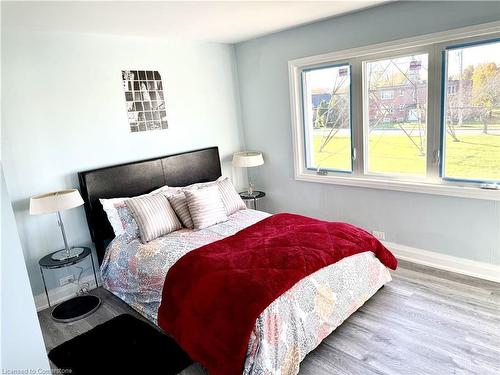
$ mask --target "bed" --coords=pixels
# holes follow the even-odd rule
[[[216,180],[221,175],[220,160],[217,146],[205,149],[78,173],[90,232],[96,247],[104,287],[127,303],[156,325],[166,274],[185,255],[200,247],[228,237],[270,217],[267,213],[248,209],[239,211],[230,216],[228,221],[200,230],[181,229],[145,244],[136,239],[131,241],[125,236],[114,237],[113,231],[99,202],[99,198],[110,198],[145,194],[164,185],[181,186]],[[304,278],[271,303],[257,318],[248,342],[242,373],[247,374],[298,374],[300,361],[337,327],[391,279],[389,271],[372,252],[366,251],[343,259],[319,270]]]

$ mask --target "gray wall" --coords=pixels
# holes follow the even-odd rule
[[[50,373],[50,369],[32,294],[14,217],[10,199],[6,187],[1,163],[0,162],[1,220],[2,225],[1,238],[1,283],[2,288],[1,319],[1,348],[0,367],[3,371],[19,371],[29,369],[35,370],[37,374],[42,373]]]
[[[499,202],[340,186],[295,181],[293,177],[291,124],[291,115],[289,99],[287,62],[291,59],[362,46],[413,36],[500,20],[500,2],[397,2],[300,27],[241,43],[236,46],[236,54],[242,106],[242,118],[247,148],[264,151],[266,164],[250,172],[257,187],[266,191],[269,197],[260,206],[272,212],[285,211],[294,212],[326,219],[348,221],[370,230],[386,231],[386,240],[405,245],[484,262],[500,264],[500,206]]]

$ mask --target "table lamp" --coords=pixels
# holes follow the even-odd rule
[[[66,248],[53,254],[52,257],[55,260],[64,260],[81,255],[84,249],[79,247],[70,248],[68,244],[64,226],[61,216],[61,211],[77,207],[84,204],[82,197],[77,189],[67,189],[35,196],[30,199],[30,215],[41,214],[57,213],[58,223],[60,227],[65,247]]]
[[[232,162],[233,166],[243,168],[254,167],[259,166],[264,164],[264,160],[261,152],[247,151],[243,151],[245,152],[240,152],[233,154]],[[249,185],[247,190],[248,196],[254,195],[253,188],[253,184],[249,181]]]

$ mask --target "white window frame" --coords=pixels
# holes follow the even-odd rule
[[[421,193],[500,201],[500,190],[492,190],[484,189],[477,183],[449,181],[441,179],[439,175],[441,124],[441,87],[442,77],[441,54],[445,47],[465,39],[483,39],[500,36],[500,21],[457,29],[363,47],[292,60],[288,61],[290,98],[292,114],[291,118],[294,159],[294,175],[296,180],[332,184]],[[410,179],[405,176],[371,175],[364,174],[363,110],[353,110],[351,115],[353,144],[353,172],[348,174],[329,171],[312,171],[307,169],[305,164],[301,82],[303,70],[330,64],[345,62],[351,63],[351,109],[362,107],[364,91],[356,89],[363,83],[362,61],[417,52],[429,53],[427,127],[427,174],[425,178]]]

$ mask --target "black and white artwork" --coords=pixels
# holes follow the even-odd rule
[[[123,87],[125,92],[128,120],[131,132],[139,132],[143,131],[167,129],[168,127],[163,86],[161,77],[158,71],[133,70],[123,70],[122,75]]]

